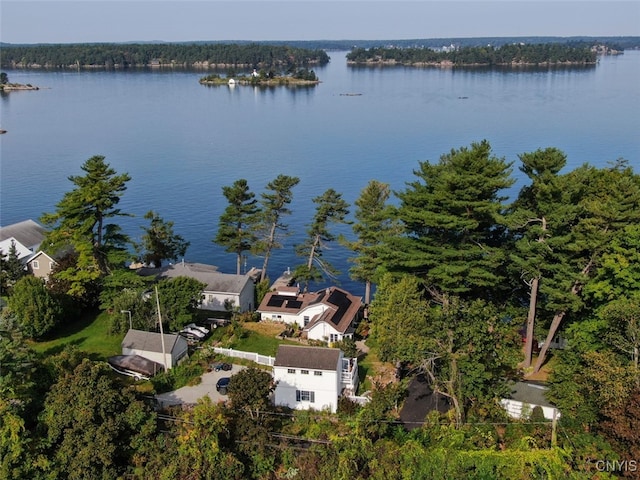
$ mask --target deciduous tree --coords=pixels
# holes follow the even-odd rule
[[[63,317],[63,312],[59,301],[48,292],[42,279],[31,276],[25,276],[15,284],[13,291],[7,302],[10,313],[15,319],[20,329],[27,338],[40,338],[48,333],[58,325]]]

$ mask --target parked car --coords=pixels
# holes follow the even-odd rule
[[[209,333],[209,329],[206,328],[202,326],[196,325],[195,323],[191,323],[187,325],[186,324],[185,328],[189,328],[198,330],[204,334],[205,335],[207,335]]]
[[[200,330],[189,327],[185,327],[179,332],[189,334],[196,337],[200,339],[203,339],[206,335],[200,331]]]
[[[217,381],[216,386],[216,390],[222,395],[226,395],[227,393],[227,389],[230,381],[230,377],[222,377]]]

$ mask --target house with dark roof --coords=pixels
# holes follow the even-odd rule
[[[338,399],[340,395],[351,395],[356,391],[358,383],[358,368],[356,359],[344,358],[342,350],[335,348],[298,346],[294,345],[280,345],[275,358],[273,368],[273,375],[276,386],[274,394],[274,404],[296,409],[309,409],[337,411]]]
[[[187,340],[182,336],[175,334],[162,334],[155,332],[149,332],[140,330],[130,329],[125,336],[121,344],[122,348],[122,355],[129,356],[137,355],[162,365],[169,369],[175,366],[188,356],[188,347]]]
[[[226,311],[228,307],[238,308],[242,312],[253,310],[255,305],[255,292],[254,273],[250,272],[244,275],[227,274],[219,272],[217,267],[210,265],[183,261],[175,264],[171,264],[156,268],[142,267],[137,272],[143,276],[154,276],[158,279],[170,279],[180,277],[189,277],[205,284],[202,294],[202,300],[199,308],[206,310],[221,311]]]
[[[540,407],[544,416],[547,420],[560,419],[560,413],[558,409],[546,399],[546,393],[548,388],[544,385],[534,382],[526,382],[516,382],[512,387],[508,398],[504,398],[500,399],[501,406],[505,409],[509,416],[520,419],[526,419],[531,415],[533,408]]]
[[[288,324],[297,324],[306,334],[308,339],[332,342],[341,341],[345,338],[352,338],[362,307],[361,299],[338,287],[332,287],[311,293],[301,293],[296,287],[279,287],[278,289],[267,293],[257,309],[261,316],[261,320],[270,320],[281,321]]]

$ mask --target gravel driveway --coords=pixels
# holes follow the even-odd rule
[[[227,400],[228,396],[219,394],[216,390],[216,384],[219,379],[223,377],[230,377],[246,367],[239,365],[232,365],[232,370],[228,371],[221,370],[217,372],[213,371],[204,373],[200,384],[193,386],[186,386],[171,392],[162,393],[155,396],[159,407],[162,408],[174,405],[187,404],[196,404],[199,399],[208,395],[214,403]]]

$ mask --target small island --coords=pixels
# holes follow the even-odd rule
[[[321,83],[314,71],[303,68],[292,74],[284,75],[277,75],[272,71],[266,72],[262,70],[258,72],[254,69],[252,73],[248,75],[236,75],[231,71],[224,77],[217,74],[213,74],[202,77],[199,81],[200,84],[214,86],[227,85],[232,86],[239,85],[262,86],[312,86]]]
[[[0,72],[0,92],[3,92],[17,90],[39,90],[39,87],[28,84],[9,83],[8,75],[4,72]]]

